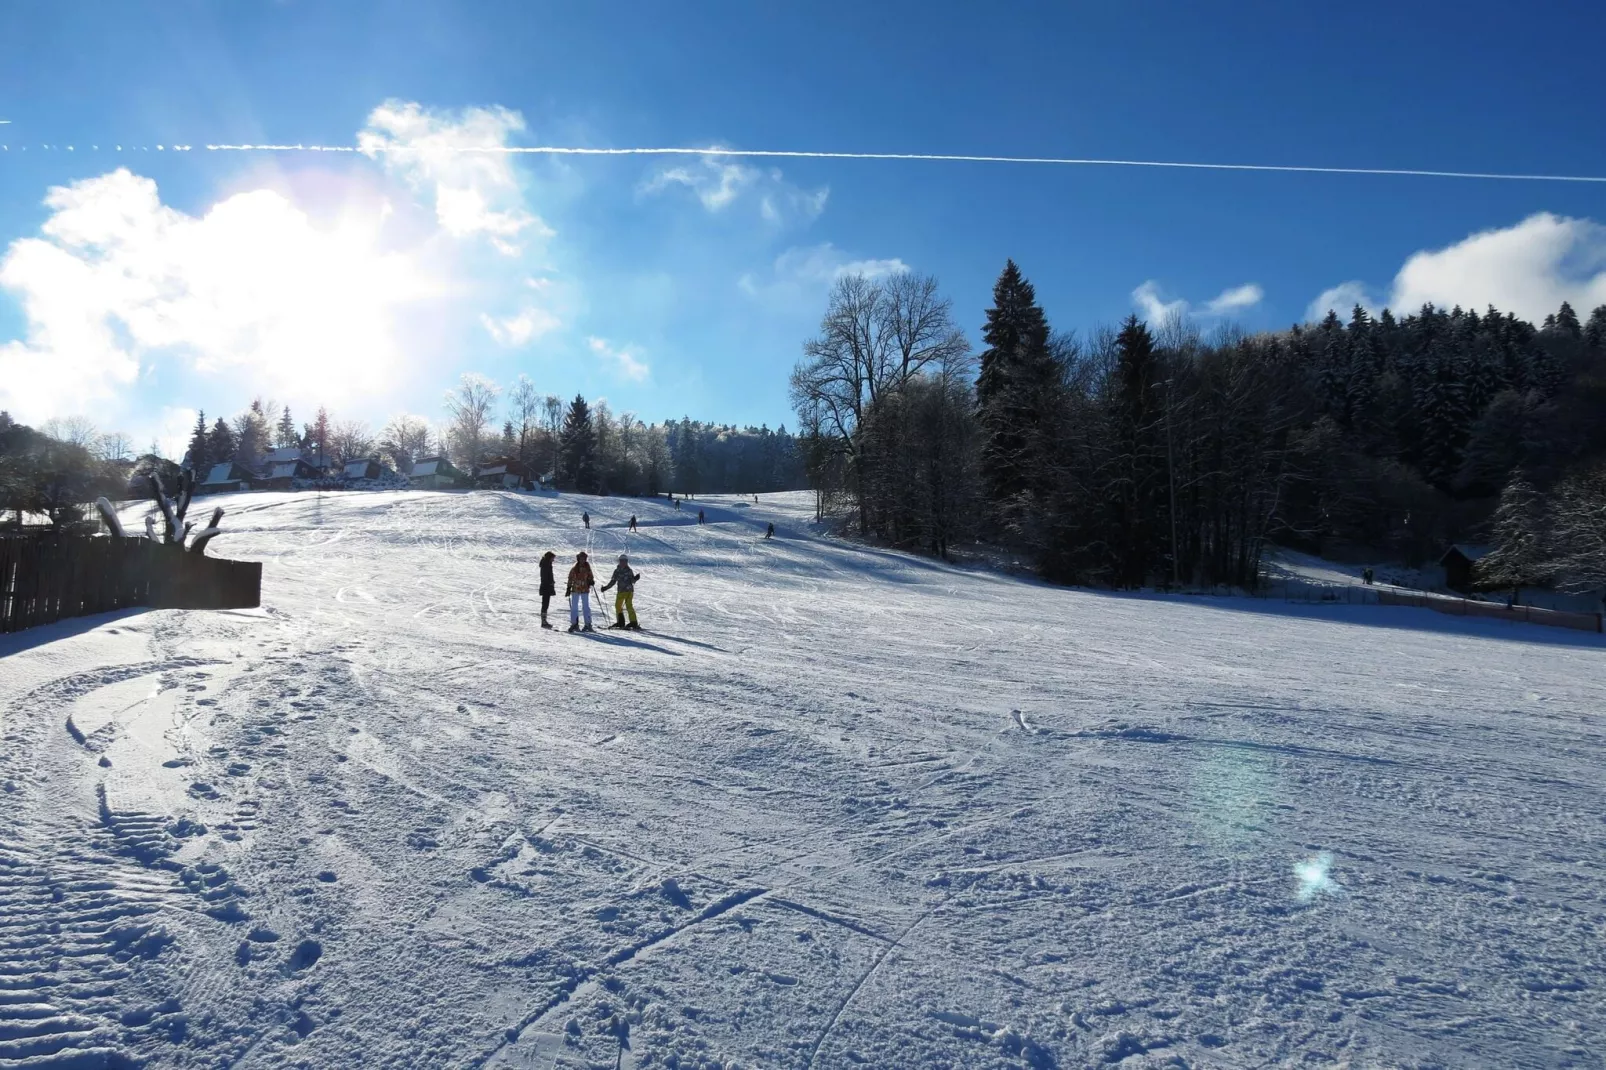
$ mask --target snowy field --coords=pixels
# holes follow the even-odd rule
[[[1606,1066],[1606,645],[1596,636],[1389,608],[1301,607],[1274,601],[1120,596],[1059,589],[831,541],[812,533],[807,497],[667,503],[507,494],[388,493],[234,495],[215,554],[265,562],[263,610],[225,613],[143,612],[87,619],[0,640],[0,1067],[565,1067]],[[536,560],[546,548],[612,563],[632,510],[642,632],[576,636],[537,629]]]

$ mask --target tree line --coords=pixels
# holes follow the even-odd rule
[[[513,462],[534,479],[548,481],[561,489],[603,494],[722,493],[801,489],[805,481],[795,437],[784,428],[744,427],[683,419],[647,424],[630,412],[615,414],[605,402],[590,403],[580,394],[568,402],[540,391],[523,375],[507,390],[486,376],[468,373],[445,396],[441,421],[404,413],[391,417],[377,433],[361,420],[336,420],[321,406],[312,421],[298,427],[288,407],[257,399],[231,420],[219,418],[208,425],[204,412],[199,414],[182,464],[200,472],[217,463],[234,462],[253,469],[270,449],[290,447],[302,451],[315,467],[337,468],[355,460],[377,460],[406,475],[422,457],[444,456],[469,477],[489,463]]]
[[[1011,261],[997,279],[975,355],[932,277],[841,278],[790,380],[805,463],[821,514],[845,513],[864,536],[940,554],[977,539],[1013,548],[1056,581],[1123,587],[1257,584],[1263,552],[1272,543],[1328,554],[1428,562],[1458,539],[1496,544],[1483,573],[1486,583],[1553,582],[1576,587],[1606,585],[1606,305],[1583,322],[1567,304],[1537,327],[1508,313],[1425,307],[1401,318],[1356,307],[1347,322],[1330,312],[1322,323],[1253,336],[1228,328],[1207,338],[1182,319],[1151,325],[1136,318],[1083,334],[1053,330],[1030,282]]]

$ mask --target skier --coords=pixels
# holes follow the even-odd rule
[[[633,595],[634,585],[640,578],[640,574],[633,572],[629,564],[627,555],[621,554],[618,559],[618,563],[608,583],[600,589],[604,593],[616,585],[618,589],[615,608],[615,621],[610,627],[633,630],[640,630],[633,604]]]
[[[767,524],[767,529],[764,538],[766,540],[772,539],[774,535],[774,526],[772,522]]]
[[[593,632],[589,594],[595,584],[595,579],[588,561],[588,555],[583,551],[577,554],[576,562],[569,572],[566,589],[570,604],[570,615],[571,621],[568,631],[572,633],[578,631]],[[582,611],[584,618],[584,628],[579,627]]]
[[[541,628],[550,630],[553,626],[548,622],[548,613],[550,602],[555,593],[554,563],[556,554],[551,551],[547,551],[540,560],[539,566],[540,572],[540,584],[539,591],[541,598]]]
[[[680,510],[682,507],[682,500],[671,498],[674,502],[676,510]]]
[[[629,531],[633,533],[637,531],[637,517],[633,514],[632,514],[629,521]]]
[[[701,525],[705,523],[706,521],[704,510],[699,509],[698,518],[698,524]]]
[[[590,519],[588,511],[583,511],[582,517],[584,526],[586,530],[590,530]]]

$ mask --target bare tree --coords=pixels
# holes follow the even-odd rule
[[[477,474],[496,399],[501,390],[492,380],[471,371],[462,375],[457,389],[446,392],[445,406],[451,418],[449,434],[458,465],[472,476]]]
[[[93,422],[85,416],[70,416],[68,417],[54,417],[44,422],[40,428],[41,432],[53,439],[95,452],[99,444],[100,435]]]
[[[427,421],[421,417],[404,413],[393,416],[382,430],[378,447],[380,452],[398,472],[409,473],[416,460],[428,455],[431,447],[431,432]]]
[[[547,459],[544,467],[546,474],[556,474],[560,439],[566,408],[563,400],[555,395],[548,394],[541,401],[541,417],[547,449]]]
[[[533,382],[521,374],[509,394],[509,413],[517,433],[517,455],[521,464],[533,467],[536,462],[535,447],[540,431],[543,404]]]
[[[804,357],[791,376],[791,397],[795,410],[820,427],[822,433],[834,436],[850,461],[854,477],[861,533],[871,529],[869,483],[873,466],[872,449],[863,432],[867,414],[887,393],[898,391],[930,364],[956,358],[968,351],[968,344],[952,320],[951,303],[940,297],[936,280],[930,276],[900,275],[883,282],[852,274],[836,281],[818,335],[804,344]]]
[[[375,442],[368,425],[360,420],[342,421],[335,426],[330,437],[329,451],[337,464],[344,465],[356,460],[363,460],[374,456],[376,452]]]
[[[121,432],[113,432],[99,436],[97,452],[106,461],[121,461],[129,459],[134,451],[131,437]]]

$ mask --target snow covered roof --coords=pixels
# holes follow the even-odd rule
[[[235,482],[239,477],[234,474],[236,466],[231,462],[212,465],[202,484]]]
[[[348,462],[344,467],[343,472],[346,477],[351,478],[361,478],[365,476],[368,470],[369,465],[373,463],[371,460],[363,459]]]
[[[264,463],[275,465],[299,460],[302,456],[301,450],[297,447],[282,447],[270,451],[263,456]]]
[[[426,460],[415,462],[410,475],[414,477],[435,475],[439,473],[443,462],[438,457]]]
[[[295,476],[301,463],[298,458],[288,463],[277,463],[271,466],[270,478],[290,478]]]
[[[1449,557],[1454,553],[1458,553],[1469,561],[1476,562],[1489,554],[1491,548],[1485,547],[1471,546],[1464,544],[1453,544],[1441,557],[1440,562]]]
[[[508,470],[508,466],[506,463],[483,466],[479,470],[479,475],[484,476],[506,474]]]

